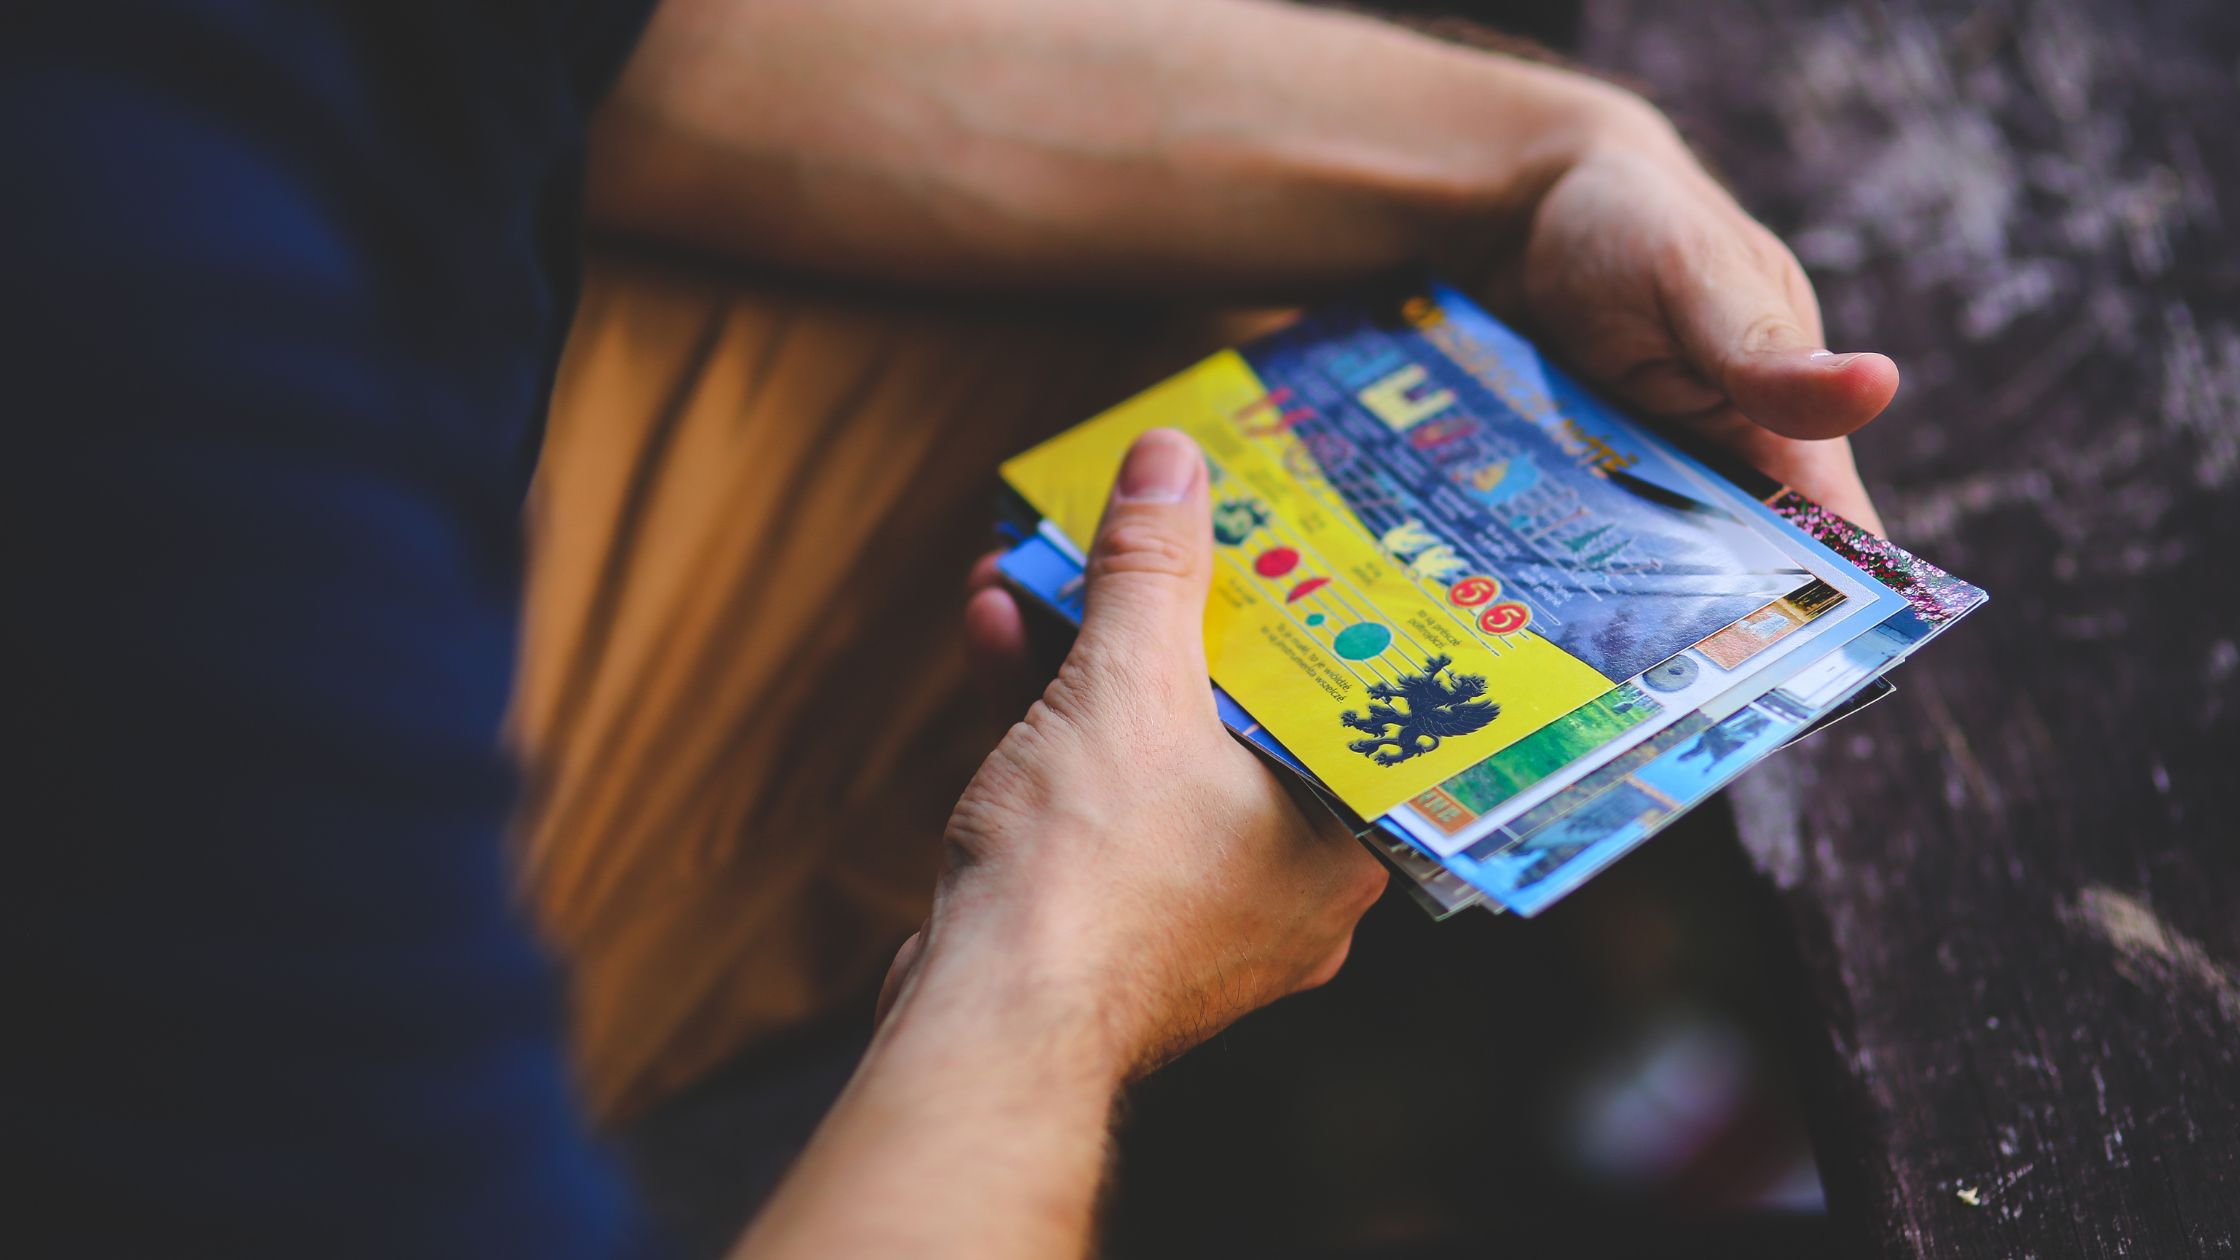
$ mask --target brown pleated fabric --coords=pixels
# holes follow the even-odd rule
[[[946,813],[994,736],[969,686],[958,627],[963,575],[991,541],[997,462],[1218,345],[1208,324],[1130,313],[997,309],[819,292],[612,254],[594,256],[552,412],[531,513],[532,567],[514,735],[529,773],[519,865],[527,900],[571,975],[575,1041],[589,1106],[605,1122],[626,1117],[771,1034],[865,999],[902,939],[923,920]]]

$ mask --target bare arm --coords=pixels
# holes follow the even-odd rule
[[[992,958],[978,976],[963,958],[929,958],[927,973],[889,1015],[852,1082],[737,1253],[738,1260],[780,1257],[1052,1257],[1084,1254],[1092,1234],[1093,1211],[1106,1163],[1107,1122],[1123,1077],[1124,1059],[1061,995],[1025,993],[1004,978],[1019,959]]]
[[[1606,387],[1643,410],[1698,429],[1795,487],[1872,527],[1876,519],[1841,436],[1872,419],[1897,390],[1897,368],[1880,354],[1828,354],[1812,288],[1791,255],[1698,166],[1659,113],[1634,96],[1576,73],[1443,43],[1362,16],[1246,0],[666,0],[594,132],[592,207],[607,224],[781,266],[892,282],[1295,298],[1419,263],[1460,275]]]
[[[1249,0],[957,0],[931,5],[882,0],[668,0],[604,116],[598,135],[594,209],[612,222],[762,260],[863,276],[966,284],[1292,293],[1421,260],[1428,241],[1487,238],[1486,224],[1518,225],[1541,191],[1600,128],[1657,126],[1654,113],[1613,88],[1558,70],[1455,48],[1361,17]]]

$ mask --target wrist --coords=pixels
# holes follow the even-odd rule
[[[1512,55],[1446,47],[1448,78],[1439,94],[1446,102],[1442,117],[1425,119],[1464,141],[1440,175],[1401,185],[1398,191],[1423,245],[1423,262],[1474,272],[1487,258],[1512,254],[1546,195],[1574,168],[1619,152],[1692,163],[1685,143],[1663,112],[1638,94],[1588,74]]]
[[[1082,1254],[1093,1219],[1096,1189],[1109,1163],[1110,1123],[1124,1073],[1105,1040],[1083,1034],[1088,1025],[1068,991],[1024,979],[999,956],[962,949],[953,941],[924,947],[859,1067],[771,1204],[760,1214],[740,1255],[892,1254],[989,1257]]]
[[[1566,171],[1602,158],[1620,156],[1701,171],[1697,159],[1670,119],[1652,103],[1626,89],[1580,76],[1592,93],[1582,100],[1578,123],[1570,137],[1564,167]]]
[[[1064,944],[1044,945],[1021,933],[1013,937],[950,925],[934,930],[879,1035],[882,1041],[893,1041],[915,1053],[994,1042],[1019,1070],[1076,1087],[1116,1092],[1132,1073],[1143,1052],[1123,1015],[1127,1004]]]

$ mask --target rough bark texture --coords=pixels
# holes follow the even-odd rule
[[[1819,282],[1835,347],[1890,351],[1908,373],[1897,407],[1861,444],[1862,461],[1899,541],[1993,591],[1993,605],[1902,673],[1897,698],[1778,759],[1737,794],[1744,838],[1801,950],[1822,1093],[1818,1141],[1833,1208],[1883,1255],[2049,1257],[2228,1255],[2240,1247],[2240,613],[2240,258],[2231,233],[2240,214],[2240,7],[2223,0],[2158,3],[1727,0],[1683,7],[1610,0],[1589,7],[1588,60],[1633,75],[1681,117],[1750,204],[1790,237]]]

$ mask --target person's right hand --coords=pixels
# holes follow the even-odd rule
[[[1355,923],[1386,885],[1384,868],[1321,807],[1225,732],[1212,702],[1201,632],[1213,550],[1203,457],[1185,435],[1164,429],[1143,436],[1129,452],[1088,559],[1086,620],[1060,671],[984,764],[958,804],[947,832],[948,858],[928,928],[903,949],[888,983],[890,1005],[939,992],[989,1011],[1006,1002],[1027,1003],[1086,1033],[1111,1071],[1124,1077],[1145,1071],[1261,1005],[1328,980],[1347,956]],[[982,627],[1018,623],[1009,594],[992,586],[977,593],[967,616]]]
[[[1525,234],[1491,256],[1475,277],[1482,291],[1594,383],[1654,419],[1692,432],[1819,503],[1878,533],[1883,528],[1844,438],[1886,408],[1898,387],[1898,368],[1883,354],[1829,352],[1814,287],[1788,247],[1751,217],[1700,164],[1662,113],[1630,94],[1571,75],[1572,125],[1580,136],[1531,210]]]

